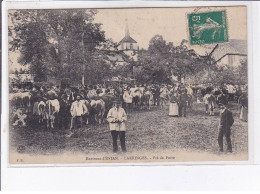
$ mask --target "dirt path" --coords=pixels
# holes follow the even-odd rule
[[[193,113],[189,113],[187,117],[183,117],[177,118],[168,116],[168,110],[157,110],[150,112],[141,112],[131,116],[128,124],[129,128],[128,133],[128,146],[134,150],[141,150],[168,149],[172,150],[185,149],[192,151],[204,151],[214,153],[218,152],[217,138],[218,134],[219,115],[217,112],[215,116],[209,116],[204,113],[202,105],[195,105]],[[238,110],[233,109],[235,122],[232,128],[232,142],[234,149],[234,153],[247,152],[247,123],[241,122],[238,118]]]
[[[183,117],[177,118],[168,116],[168,108],[160,109],[154,107],[149,111],[147,110],[135,111],[128,116],[126,142],[128,153],[143,152],[152,152],[158,150],[168,150],[173,151],[186,150],[189,152],[207,152],[211,154],[218,154],[218,146],[217,142],[219,115],[216,109],[216,116],[209,116],[205,114],[203,105],[199,104],[195,104],[193,113],[189,113],[187,117]],[[82,152],[85,154],[104,153],[111,153],[112,145],[112,140],[107,123],[100,125],[93,125],[76,134],[71,138],[67,138],[59,131],[48,131],[41,129],[27,129],[19,128],[16,132],[12,131],[11,136],[10,144],[14,149],[19,145],[24,145],[26,148],[26,153],[41,154],[54,154],[66,152]],[[233,104],[232,109],[235,121],[232,130],[232,141],[234,154],[239,153],[246,153],[248,148],[248,136],[247,123],[240,121],[238,117],[239,113],[238,106]]]

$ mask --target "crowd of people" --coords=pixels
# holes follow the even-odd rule
[[[126,151],[125,140],[125,123],[127,119],[127,115],[134,110],[148,109],[149,110],[153,107],[165,107],[169,106],[169,116],[180,117],[186,117],[188,111],[192,111],[192,106],[193,102],[205,104],[205,111],[210,115],[214,115],[214,110],[217,105],[225,111],[221,113],[221,119],[223,123],[219,129],[219,137],[218,139],[220,150],[223,150],[223,136],[225,135],[229,146],[227,150],[232,151],[230,136],[227,131],[232,126],[233,122],[227,124],[223,115],[228,114],[229,120],[233,119],[232,114],[226,107],[230,101],[235,101],[240,104],[241,109],[240,114],[240,120],[247,121],[248,104],[247,87],[242,88],[238,86],[230,86],[214,87],[210,85],[204,86],[195,86],[182,84],[169,85],[165,84],[143,84],[139,85],[133,84],[116,84],[106,85],[102,84],[86,86],[83,90],[75,87],[46,86],[34,86],[30,89],[23,91],[17,88],[12,88],[12,95],[10,99],[13,111],[13,125],[16,126],[20,124],[25,126],[29,123],[35,128],[42,126],[54,129],[58,128],[65,132],[69,138],[76,130],[81,129],[92,123],[101,123],[105,120],[108,120],[113,142],[113,151],[117,153],[117,139],[119,136],[121,143],[122,151]]]

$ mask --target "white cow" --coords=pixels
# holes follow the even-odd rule
[[[169,100],[169,94],[170,94],[168,89],[165,85],[164,87],[160,89],[160,95],[161,105],[162,107],[166,105],[167,103],[168,98]]]
[[[58,112],[59,114],[60,106],[59,101],[57,99],[51,100],[46,101],[46,113],[47,125],[48,129],[49,127],[54,128],[55,116],[56,116]]]

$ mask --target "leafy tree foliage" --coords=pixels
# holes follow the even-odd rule
[[[171,82],[173,76],[177,77],[178,81],[181,81],[181,79],[188,75],[191,75],[200,71],[205,67],[205,62],[198,57],[192,50],[188,50],[185,44],[186,40],[183,40],[179,46],[174,46],[172,42],[167,43],[161,35],[155,35],[150,41],[149,46],[147,50],[141,50],[138,57],[138,62],[137,66],[141,67],[139,73],[137,73],[136,77],[140,82],[163,83]]]
[[[9,48],[11,52],[20,52],[20,57],[18,62],[23,65],[30,64],[30,72],[36,75],[36,81],[46,81],[48,76],[67,80],[73,84],[80,84],[82,76],[84,74],[87,84],[95,84],[115,76],[123,77],[129,77],[133,71],[138,82],[145,83],[170,83],[175,76],[179,82],[184,78],[192,77],[193,82],[198,83],[216,83],[220,84],[225,83],[243,84],[247,83],[247,61],[242,61],[238,68],[230,67],[218,67],[210,55],[202,57],[197,55],[193,50],[189,50],[185,44],[188,41],[184,40],[177,47],[170,42],[166,42],[161,35],[156,35],[150,40],[148,49],[138,51],[138,61],[135,61],[122,52],[117,50],[118,44],[105,37],[105,32],[101,30],[101,24],[94,22],[94,18],[97,13],[95,9],[69,9],[67,10],[22,10],[10,11],[9,18]],[[127,65],[121,66],[117,66],[116,61],[110,60],[111,52],[121,56]]]
[[[214,74],[215,80],[215,82],[220,85],[225,84],[226,84],[244,85],[248,83],[247,68],[247,60],[243,60],[239,63],[241,64],[237,67],[235,67],[228,65],[221,67],[219,67],[215,72],[215,76]]]
[[[103,48],[109,48],[117,45],[110,40],[106,40],[104,31],[101,30],[101,24],[93,23],[94,17],[98,11],[91,9],[87,10],[83,9],[75,10],[70,9],[68,10],[18,10],[10,13],[9,16],[11,20],[9,24],[10,50],[13,51],[19,50],[21,56],[18,62],[23,65],[30,64],[30,69],[31,73],[35,74],[39,81],[46,80],[47,76],[52,76],[60,79],[67,78],[72,82],[76,83],[81,81],[82,72],[86,75],[87,82],[95,76],[99,79],[103,71],[107,70],[105,60],[105,56],[98,52]],[[84,71],[83,64],[86,66]]]

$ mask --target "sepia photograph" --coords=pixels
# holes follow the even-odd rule
[[[8,61],[9,83],[9,163],[15,165],[62,164],[172,164],[188,162],[248,161],[249,134],[248,121],[248,73],[247,6],[227,6],[221,7],[206,6],[200,7],[137,8],[59,9],[8,9]]]

